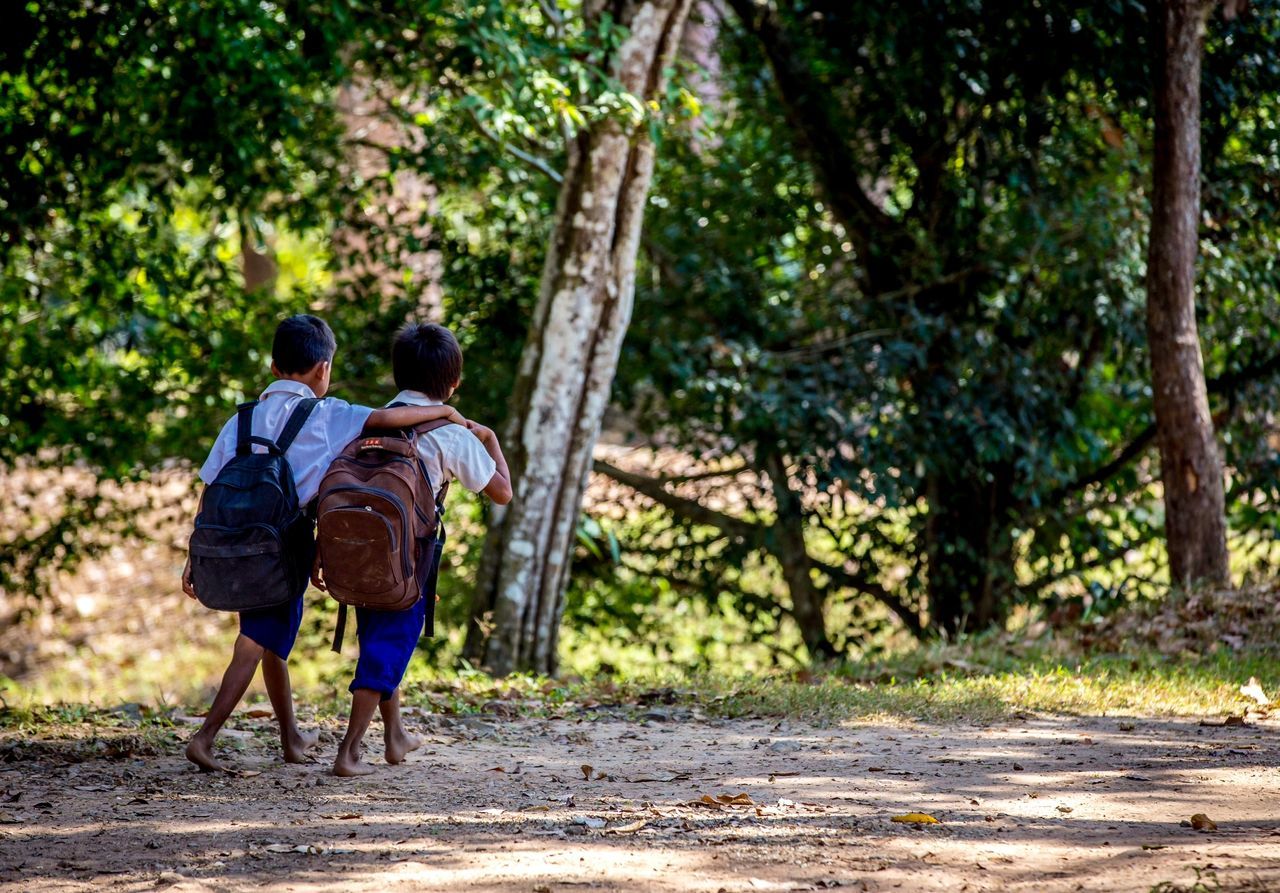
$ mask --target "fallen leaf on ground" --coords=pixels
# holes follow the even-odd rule
[[[245,711],[242,715],[249,718],[267,718],[275,716],[273,710],[264,708],[255,708]]]
[[[716,809],[722,809],[737,806],[751,806],[756,804],[746,792],[735,795],[731,794],[711,795],[704,794],[697,800],[689,801],[683,805]]]
[[[1232,715],[1222,718],[1202,719],[1200,725],[1206,727],[1241,726],[1245,725],[1245,719],[1243,715]]]
[[[642,819],[632,822],[628,824],[607,829],[606,833],[615,834],[627,834],[636,832],[647,826],[647,821]]]
[[[940,824],[940,821],[931,815],[923,813],[908,813],[906,814],[892,817],[891,821],[895,823],[914,824]]]
[[[587,764],[583,764],[580,768],[581,771],[585,780],[590,780],[595,768]]]
[[[1202,813],[1192,815],[1190,822],[1192,828],[1199,831],[1213,831],[1218,829],[1217,824],[1206,815]]]

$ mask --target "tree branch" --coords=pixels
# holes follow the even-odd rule
[[[753,0],[727,0],[745,29],[759,41],[773,71],[787,119],[808,151],[816,173],[834,212],[844,225],[850,237],[857,240],[859,258],[871,275],[872,284],[879,288],[899,284],[899,265],[911,252],[914,241],[902,224],[877,205],[858,184],[859,162],[849,149],[844,130],[833,118],[834,103],[828,94],[818,95],[809,88],[816,80],[798,64],[805,56],[793,47],[774,7],[757,5]]]
[[[1095,484],[1105,482],[1118,473],[1144,452],[1157,434],[1155,423],[1149,423],[1112,459],[1102,466],[1054,490],[1047,496],[1046,501],[1052,503]],[[1275,354],[1267,359],[1221,375],[1207,381],[1207,388],[1210,395],[1224,396],[1234,403],[1235,392],[1241,387],[1280,372],[1280,354]],[[1214,419],[1218,426],[1226,421],[1226,415]]]
[[[626,471],[601,460],[594,460],[593,470],[629,487],[688,520],[716,527],[762,550],[768,550],[768,526],[744,520],[706,507],[695,500],[677,496],[666,491],[658,478]],[[860,575],[810,557],[808,559],[811,568],[828,576],[831,581],[842,588],[848,588],[875,598],[896,614],[909,631],[918,636],[924,635],[924,627],[917,612],[879,584]]]
[[[468,112],[479,132],[502,151],[510,155],[536,171],[546,176],[559,186],[563,181],[563,175],[557,171],[545,160],[523,150],[492,132],[483,122],[474,108],[469,107]]]
[[[923,638],[924,626],[918,613],[899,598],[874,581],[868,580],[863,576],[810,557],[810,568],[828,576],[838,587],[851,589],[872,597],[890,609],[913,635]]]

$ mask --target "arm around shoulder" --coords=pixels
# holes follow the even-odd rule
[[[437,405],[433,406],[402,406],[391,408],[374,409],[365,421],[365,430],[405,428],[441,419],[447,419],[456,424],[465,424],[466,420],[454,407],[447,405]]]

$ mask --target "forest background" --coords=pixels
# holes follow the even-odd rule
[[[1160,66],[1157,5],[1123,0],[1089,3],[569,2],[431,0],[63,4],[29,1],[19,10],[0,51],[0,381],[0,609],[10,694],[36,698],[193,697],[213,680],[227,625],[182,603],[177,581],[198,463],[232,406],[262,389],[273,324],[292,312],[318,312],[338,331],[334,395],[376,404],[391,398],[388,341],[406,318],[441,320],[457,332],[468,358],[459,409],[504,433],[533,488],[514,517],[457,498],[443,625],[425,666],[632,676],[661,672],[806,672],[817,663],[858,668],[985,635],[988,668],[1065,635],[1086,649],[1132,611],[1188,610],[1169,573],[1148,330],[1148,264]],[[1223,463],[1231,582],[1251,616],[1274,614],[1280,304],[1276,299],[1280,187],[1280,4],[1258,1],[1242,9],[1203,4],[1202,169],[1195,304],[1209,412]],[[1275,668],[1253,622],[1188,645],[1181,629],[1156,631],[1158,666],[1205,660]],[[332,623],[319,598],[307,624],[318,679],[338,672],[320,646]],[[532,572],[503,544],[546,517]],[[499,596],[518,578],[532,601],[505,605]],[[558,296],[577,295],[576,315],[556,316]],[[177,654],[192,678],[162,676]]]

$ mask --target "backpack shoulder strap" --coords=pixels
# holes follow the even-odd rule
[[[285,427],[275,443],[282,454],[286,452],[302,429],[312,412],[321,400],[318,398],[303,398],[291,413]]]
[[[253,411],[257,404],[257,400],[238,404],[237,414],[236,456],[248,456],[251,452],[252,424],[252,417]]]

